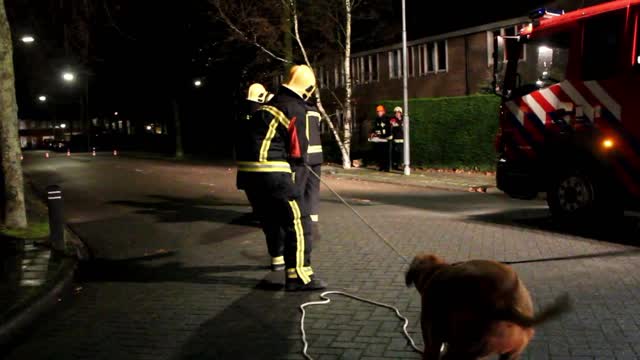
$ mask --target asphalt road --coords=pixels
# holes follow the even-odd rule
[[[62,299],[58,308],[43,320],[16,347],[6,350],[8,359],[300,359],[298,304],[316,298],[317,294],[287,294],[282,291],[283,273],[268,273],[266,250],[261,232],[249,219],[245,195],[235,189],[235,169],[229,165],[200,165],[99,155],[95,157],[75,155],[69,158],[59,155],[47,160],[39,152],[25,156],[25,174],[40,190],[52,183],[63,187],[67,219],[76,233],[87,243],[95,260],[82,266],[74,292]],[[564,229],[553,224],[543,203],[511,200],[503,196],[449,191],[329,178],[328,182],[408,258],[420,251],[432,251],[452,261],[483,257],[512,263],[529,287],[538,306],[567,291],[575,301],[575,311],[561,319],[541,326],[524,358],[532,359],[640,359],[640,278],[638,274],[640,229],[636,219],[629,217],[623,226],[594,228]],[[420,304],[417,292],[404,286],[405,263],[326,190],[322,192],[320,239],[314,243],[313,266],[335,289],[344,289],[398,306],[409,317],[411,333],[422,344],[418,321]],[[408,348],[399,331],[401,325],[388,311],[338,298],[328,307],[311,309],[308,322],[312,356],[321,359],[375,359],[420,358]]]

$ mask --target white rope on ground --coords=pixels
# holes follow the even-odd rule
[[[304,322],[306,314],[305,308],[309,306],[330,304],[331,300],[327,295],[340,295],[366,303],[389,309],[394,311],[397,317],[404,321],[403,328],[404,335],[415,352],[423,353],[423,350],[417,347],[413,339],[409,334],[407,329],[409,322],[407,318],[400,313],[399,309],[391,305],[371,300],[341,291],[326,291],[320,294],[321,300],[308,302],[300,305],[301,314],[300,329],[302,334],[303,350],[302,352],[304,357],[309,360],[314,360],[308,353],[309,346],[306,337],[306,332],[304,326]],[[398,251],[396,247],[390,242],[372,225],[368,222],[346,201],[336,192],[317,174],[312,170],[309,166],[305,165],[312,175],[313,175],[323,184],[346,206],[366,225],[394,252],[403,259],[405,263],[409,264],[408,259]]]
[[[323,300],[307,302],[301,305],[300,308],[302,313],[300,326],[302,335],[303,347],[303,356],[309,360],[314,360],[308,353],[308,343],[306,337],[306,332],[304,326],[304,322],[306,313],[305,309],[307,306],[322,305],[329,304],[332,300],[326,295],[331,295],[333,294],[340,295],[366,303],[389,309],[394,311],[397,317],[404,321],[403,328],[402,328],[404,335],[415,352],[423,353],[422,349],[418,348],[413,339],[409,334],[407,328],[410,321],[400,313],[399,309],[391,305],[375,301],[340,291],[327,291],[320,294],[320,296]]]

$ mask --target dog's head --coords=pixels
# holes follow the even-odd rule
[[[408,286],[415,285],[419,291],[422,289],[438,270],[447,265],[447,264],[443,259],[431,254],[423,253],[415,256],[405,277],[407,287]]]

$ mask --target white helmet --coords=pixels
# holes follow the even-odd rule
[[[403,113],[403,112],[402,108],[398,106],[399,107],[395,107],[394,109],[394,113],[398,112]]]

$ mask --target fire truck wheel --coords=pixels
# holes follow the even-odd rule
[[[607,187],[597,180],[595,176],[579,171],[574,171],[558,177],[552,184],[547,194],[547,201],[552,214],[557,219],[563,221],[584,220],[590,218],[615,217],[616,214],[620,213],[615,206],[616,202],[613,196],[606,191]]]

